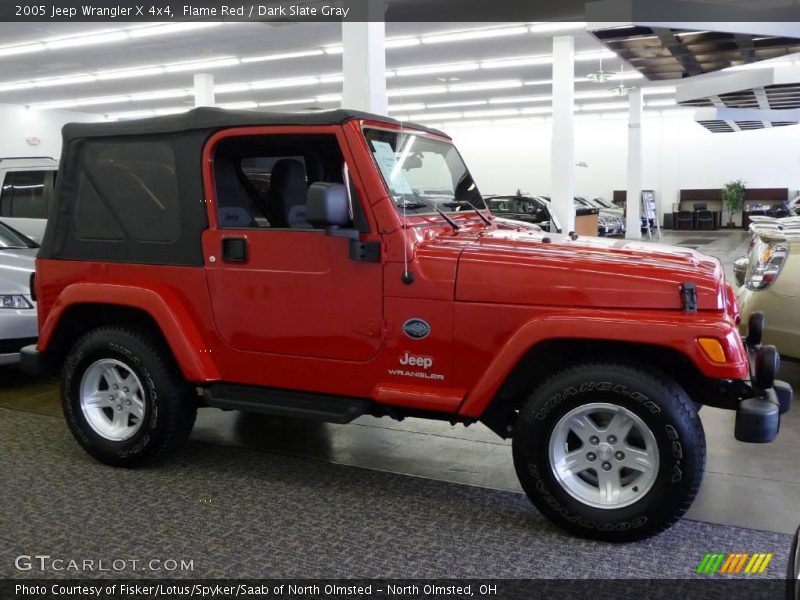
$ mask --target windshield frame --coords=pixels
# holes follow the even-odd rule
[[[385,122],[378,126],[372,123],[362,123],[359,129],[367,150],[371,158],[373,165],[386,193],[393,205],[398,215],[403,216],[405,212],[406,217],[429,217],[437,215],[440,210],[450,217],[462,215],[466,217],[472,217],[476,210],[491,215],[487,199],[481,194],[471,173],[458,148],[449,137],[442,133],[430,132],[400,123],[395,127],[387,127]],[[444,205],[423,197],[419,198],[427,205],[423,207],[405,208],[394,200],[394,194],[379,165],[372,146],[367,135],[368,130],[388,132],[397,135],[411,135],[450,146],[464,167],[465,171],[470,177],[481,204],[475,204],[475,208],[471,207],[466,201],[453,198],[452,203],[463,204],[463,207],[450,208]]]

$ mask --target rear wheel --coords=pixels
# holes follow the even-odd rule
[[[690,506],[701,483],[705,460],[705,439],[697,412],[681,388],[668,379],[627,365],[603,363],[576,366],[556,374],[533,392],[521,411],[514,433],[513,448],[515,466],[524,491],[543,514],[560,526],[579,536],[608,541],[623,542],[646,538],[670,527]]]
[[[102,462],[116,466],[134,467],[153,459],[177,446],[186,439],[191,431],[196,414],[196,403],[191,390],[167,353],[152,339],[123,328],[105,327],[89,332],[74,345],[65,362],[61,380],[62,405],[67,422],[74,436],[88,453]]]

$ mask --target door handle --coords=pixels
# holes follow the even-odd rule
[[[226,237],[222,239],[222,257],[224,262],[247,262],[248,256],[248,248],[246,238],[242,237]]]

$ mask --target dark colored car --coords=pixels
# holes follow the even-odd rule
[[[516,195],[512,196],[491,196],[486,199],[489,209],[498,217],[540,225],[543,230],[555,233],[561,233],[561,228],[556,216],[550,210],[549,203],[540,197],[524,195]]]

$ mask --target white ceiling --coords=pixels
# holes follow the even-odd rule
[[[120,79],[9,90],[8,84],[46,78],[83,75],[105,70],[125,69],[231,57],[242,58],[270,54],[315,50],[341,42],[340,24],[318,23],[288,24],[250,23],[228,23],[196,31],[178,32],[84,46],[49,49],[31,53],[2,56],[8,46],[88,33],[96,36],[107,30],[137,27],[128,23],[111,24],[63,23],[1,23],[0,34],[0,103],[31,105],[67,100],[117,97],[114,102],[64,108],[102,114],[192,106],[191,96],[131,101],[127,95],[191,88],[193,70]],[[520,87],[464,92],[432,93],[390,98],[390,105],[471,102],[475,106],[456,110],[477,110],[548,106],[546,99],[497,105],[489,100],[549,95],[550,84],[534,83],[551,79],[550,64],[524,66],[390,77],[387,81],[388,90],[421,87],[504,81],[529,83]],[[515,57],[546,56],[551,53],[553,33],[538,33],[527,30],[518,35],[387,49],[387,70],[428,65],[488,61]],[[341,73],[341,54],[324,54],[312,56],[250,63],[211,69],[217,86],[247,82],[336,75]],[[217,103],[264,102],[309,99],[296,104],[277,107],[273,110],[300,110],[314,107],[333,108],[339,104],[317,98],[341,92],[341,82],[334,77],[329,81],[300,86],[277,87],[269,84],[262,89],[217,94]],[[487,27],[483,24],[447,23],[386,23],[387,38],[418,36]],[[576,82],[578,103],[608,105],[625,99],[615,98],[580,98],[584,92],[605,92],[620,82]],[[575,36],[576,55],[606,50],[591,34],[578,30],[568,32]],[[598,69],[598,59],[576,62],[576,78]],[[417,116],[421,113],[443,113],[443,109],[429,108],[395,109],[394,114]],[[619,59],[606,59],[603,65],[606,71],[620,71]],[[657,95],[661,105],[669,102],[673,95]],[[649,82],[639,79],[626,83],[647,86]],[[458,80],[441,81],[451,77]]]

